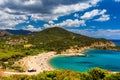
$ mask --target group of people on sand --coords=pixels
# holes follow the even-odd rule
[[[27,71],[30,72],[41,72],[50,70],[54,70],[53,69],[49,64],[48,62],[50,58],[51,59],[54,55],[52,52],[51,54],[49,53],[50,54],[46,53],[44,54],[39,54],[38,56],[30,57],[28,61],[28,65],[27,63],[28,68]]]

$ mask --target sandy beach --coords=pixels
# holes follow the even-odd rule
[[[61,54],[57,55],[56,52],[45,52],[47,53],[42,53],[35,56],[29,56],[24,58],[17,62],[21,63],[19,62],[21,62],[23,67],[26,67],[26,71],[22,73],[16,72],[4,72],[4,74],[19,74],[32,75],[37,74],[41,72],[46,71],[55,70],[49,63],[50,59],[51,59],[58,56],[84,56],[84,54],[78,53],[63,54]],[[29,71],[34,70],[36,71],[31,72]]]

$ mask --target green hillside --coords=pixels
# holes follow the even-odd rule
[[[9,57],[17,55],[18,57],[19,55],[22,56],[30,55],[33,54],[31,55],[37,54],[41,51],[55,51],[59,53],[62,53],[60,52],[67,50],[65,49],[75,48],[79,49],[79,48],[93,45],[94,43],[94,46],[92,47],[94,47],[98,46],[102,44],[102,46],[114,46],[114,44],[112,42],[105,39],[101,39],[88,37],[83,35],[73,33],[66,30],[58,27],[53,27],[55,28],[49,28],[41,31],[37,33],[25,36],[19,35],[13,35],[4,37],[0,37],[0,54],[3,56],[0,56],[0,60],[5,58],[9,58]]]
[[[0,37],[0,51],[2,56],[0,56],[0,60],[5,58],[9,58],[9,57],[17,55],[18,57],[19,55],[22,56],[34,54],[38,54],[41,51],[55,51],[59,53],[61,53],[61,52],[66,50],[67,49],[71,48],[71,47],[79,49],[79,48],[87,46],[91,46],[92,44],[97,43],[97,45],[106,44],[102,46],[113,46],[113,43],[110,41],[104,39],[100,39],[88,37],[83,35],[73,33],[66,30],[58,27],[53,27],[55,28],[49,28],[39,32],[38,33],[25,36],[19,35],[13,35],[4,37]]]
[[[114,46],[114,44],[112,42],[105,39],[100,39],[88,37],[83,35],[77,34],[67,31],[64,29],[57,27],[53,27],[55,28],[49,28],[34,34],[29,35],[25,36],[21,35],[15,35],[0,37],[0,64],[4,69],[8,68],[16,70],[23,71],[17,66],[13,66],[14,62],[18,60],[23,57],[30,55],[34,55],[47,51],[56,51],[59,55],[62,51],[66,51],[67,49],[71,49],[72,46],[72,49],[79,49],[83,47],[89,46],[94,48],[99,47],[105,47]]]
[[[42,31],[33,35],[29,36],[28,37],[28,43],[32,44],[36,46],[36,48],[43,49],[50,51],[55,51],[60,52],[64,50],[69,49],[71,47],[81,48],[81,47],[93,45],[91,44],[98,42],[99,45],[102,41],[103,44],[107,44],[105,43],[107,42],[111,44],[111,42],[107,40],[103,39],[99,39],[88,37],[83,35],[77,34],[70,32],[58,27],[53,27],[55,28],[49,28]],[[107,45],[110,46],[112,45]]]

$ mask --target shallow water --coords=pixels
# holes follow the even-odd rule
[[[87,50],[87,51],[83,53],[84,55],[85,53],[86,57],[75,56],[67,57],[69,56],[64,56],[56,57],[52,59],[51,58],[50,64],[54,67],[58,69],[72,70],[84,72],[87,71],[92,68],[97,67],[105,69],[112,71],[120,71],[120,51],[104,50],[100,50],[91,49]]]

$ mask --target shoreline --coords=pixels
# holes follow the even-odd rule
[[[25,69],[26,67],[25,72],[8,72],[6,71],[2,74],[7,75],[35,75],[41,72],[55,70],[57,70],[53,67],[52,66],[50,63],[50,60],[55,57],[60,56],[85,56],[85,54],[82,54],[81,52],[79,53],[62,54],[56,54],[56,52],[45,52],[47,53],[42,53],[35,56],[29,56],[22,59],[15,63],[15,64],[20,65],[22,66],[20,67],[25,67]]]
[[[56,54],[56,52],[44,52],[34,56],[31,56],[25,57],[17,62],[17,63],[21,63],[20,66],[22,63],[22,67],[26,67],[26,71],[24,72],[9,72],[5,71],[4,70],[3,75],[7,76],[5,75],[9,76],[7,75],[35,75],[42,72],[47,71],[56,70],[56,68],[55,68],[50,64],[50,60],[55,57],[62,56],[87,56],[84,54],[83,53],[88,49],[90,48],[83,48],[80,52],[80,50],[75,52],[73,51],[74,52],[69,52],[69,55],[67,51],[66,55],[65,53],[61,54]],[[32,72],[28,72],[28,70],[36,70]],[[114,71],[111,72],[110,70],[110,73],[118,73]]]

